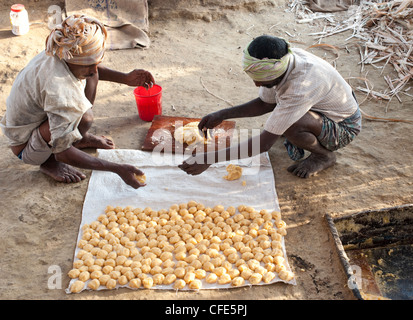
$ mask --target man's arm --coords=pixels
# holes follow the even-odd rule
[[[155,81],[151,73],[145,70],[139,69],[135,69],[128,73],[124,73],[119,71],[113,70],[102,65],[98,65],[99,80],[108,81],[124,84],[131,86],[152,86],[155,82]]]
[[[109,171],[117,174],[123,179],[125,183],[136,189],[137,188],[144,186],[137,181],[134,174],[142,176],[143,172],[134,166],[125,164],[119,164],[111,162],[91,156],[88,154],[75,147],[71,146],[70,148],[62,152],[55,154],[56,160],[78,168],[95,170],[104,171]]]
[[[179,167],[188,174],[195,175],[200,174],[209,168],[214,163],[239,159],[243,159],[248,157],[252,157],[264,152],[268,151],[280,136],[276,135],[264,130],[261,134],[235,146],[220,150],[217,150],[213,152],[201,153],[194,155],[183,162]]]
[[[274,104],[269,104],[263,101],[259,98],[255,99],[243,104],[222,110],[223,114],[226,119],[232,118],[236,118],[253,117],[262,115],[273,111],[276,105]]]
[[[266,103],[259,98],[255,99],[243,104],[229,108],[223,109],[213,113],[209,114],[200,120],[199,126],[198,126],[200,130],[207,129],[211,129],[217,126],[223,121],[227,119],[237,118],[254,117],[262,115],[273,111],[276,105],[277,104],[270,104]]]

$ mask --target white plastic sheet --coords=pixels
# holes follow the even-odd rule
[[[81,222],[77,242],[81,239],[83,226],[94,221],[105,212],[105,208],[109,205],[113,206],[141,208],[149,207],[155,210],[167,209],[174,204],[186,203],[192,200],[211,208],[217,205],[223,205],[224,207],[244,205],[250,206],[259,211],[265,209],[270,212],[280,210],[274,182],[274,177],[271,164],[267,153],[251,158],[231,162],[243,167],[243,174],[240,180],[228,181],[222,178],[227,174],[226,167],[230,162],[224,162],[212,165],[208,170],[197,176],[189,176],[177,166],[185,159],[182,154],[165,154],[145,152],[137,150],[114,149],[116,150],[98,150],[98,158],[118,163],[125,163],[135,165],[145,173],[147,186],[138,189],[134,189],[124,183],[122,179],[114,173],[102,171],[93,171],[90,180],[84,203]],[[228,288],[232,285],[203,285],[202,289],[215,288]],[[287,270],[291,270],[288,264],[287,256],[283,239],[282,243]],[[157,289],[172,289],[172,286],[158,286],[152,288]],[[282,281],[277,275],[270,283]],[[286,283],[296,284],[295,278]],[[79,248],[75,252],[75,261]],[[69,286],[76,281],[72,279]],[[106,289],[102,285],[100,289]],[[65,292],[70,292],[68,288]]]

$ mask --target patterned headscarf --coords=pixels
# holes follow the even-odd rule
[[[248,51],[248,47],[252,43],[250,42],[243,52],[243,69],[254,81],[261,82],[271,81],[281,76],[287,69],[292,52],[289,44],[287,41],[288,49],[288,53],[280,59],[271,59],[267,58],[259,59],[251,56]]]
[[[47,38],[46,41],[46,54],[51,55],[55,55],[69,63],[80,65],[91,65],[96,64],[102,61],[105,51],[105,43],[107,36],[106,28],[96,19],[83,15],[76,14],[66,18],[63,22],[55,27]]]

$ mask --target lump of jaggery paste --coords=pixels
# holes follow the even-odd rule
[[[138,181],[139,182],[142,184],[145,184],[146,182],[146,175],[142,174],[144,175],[139,175],[135,174],[135,177]]]
[[[174,135],[175,140],[183,144],[185,143],[189,145],[196,143],[195,144],[202,142],[205,144],[211,139],[209,132],[208,133],[208,137],[206,138],[202,135],[198,127],[199,122],[190,122],[184,126],[176,128]]]
[[[230,181],[239,179],[242,175],[242,168],[239,166],[233,164],[229,164],[226,169],[228,173],[229,174],[223,177],[223,178]]]

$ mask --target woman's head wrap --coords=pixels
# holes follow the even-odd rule
[[[259,59],[254,57],[250,55],[248,49],[252,41],[248,45],[243,52],[243,69],[254,81],[261,82],[271,81],[281,76],[287,69],[292,52],[289,43],[286,41],[288,48],[288,53],[279,59],[271,59],[267,58]]]
[[[103,59],[105,48],[105,43],[107,36],[106,28],[97,20],[88,16],[75,14],[66,18],[63,22],[54,28],[46,40],[46,48],[45,50],[48,55],[55,55],[66,62],[78,65],[91,65],[100,63]]]

